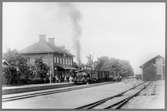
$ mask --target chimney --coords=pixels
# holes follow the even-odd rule
[[[46,35],[44,34],[40,34],[39,37],[39,42],[46,42]]]
[[[55,45],[55,41],[54,43],[55,38],[48,38],[48,43],[52,45]]]

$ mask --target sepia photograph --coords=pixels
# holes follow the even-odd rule
[[[162,2],[2,2],[2,101],[2,109],[74,109],[79,110],[86,109],[113,109],[117,110],[122,109],[165,109],[165,14],[166,4]]]

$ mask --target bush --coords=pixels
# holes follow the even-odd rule
[[[29,80],[30,77],[31,79],[32,71],[30,70],[30,66],[28,66],[27,61],[27,59],[21,55],[15,50],[11,51],[10,49],[6,54],[5,52],[3,59],[6,59],[4,60],[8,61],[9,65],[3,68],[4,72],[3,70],[3,84],[9,84],[14,85],[12,84],[16,85],[14,84],[18,85],[17,84],[21,85],[22,84],[27,84]]]
[[[39,83],[45,83],[49,82],[49,80],[47,76],[48,70],[49,72],[49,67],[44,63],[43,62],[41,58],[35,60],[35,66],[29,65],[27,63],[27,59],[23,56],[18,53],[17,50],[9,50],[8,52],[3,55],[3,60],[4,58],[7,62],[8,60],[9,65],[5,67],[3,67],[3,81],[2,79],[3,84],[13,85],[17,85]]]
[[[19,73],[18,75],[17,71],[15,67],[10,67],[12,66],[3,68],[3,84],[8,84],[6,85],[13,84],[17,84],[19,79]]]
[[[49,70],[49,66],[48,68],[47,64],[43,63],[42,59],[41,58],[37,58],[35,61],[35,70],[38,78],[39,77],[44,83],[47,77],[47,74]]]
[[[41,78],[38,78],[30,80],[28,84],[39,84],[43,83],[43,80]]]

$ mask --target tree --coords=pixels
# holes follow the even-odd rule
[[[90,53],[87,57],[87,61],[88,59],[87,64],[88,66],[93,67],[94,61],[93,62],[93,57]]]
[[[94,63],[96,64],[95,69],[96,70],[100,70],[98,71],[102,70],[105,70],[104,66],[105,68],[109,60],[109,58],[105,56],[102,57],[98,58],[98,60]]]
[[[17,83],[24,84],[28,82],[30,74],[32,73],[27,63],[27,61],[25,57],[24,57],[20,54],[19,54],[17,50],[10,50],[10,49],[3,55],[3,59],[5,59],[10,65],[10,66],[4,69],[4,77],[8,80],[12,82],[7,82],[12,84]],[[15,69],[17,71],[14,71],[14,67]]]
[[[125,77],[133,75],[133,70],[129,62],[124,60],[121,60],[113,58],[109,58],[105,56],[98,58],[97,62],[96,60],[96,65],[95,69],[98,70],[102,70],[109,71],[117,75],[122,75],[120,76]]]
[[[15,67],[10,66],[8,67],[3,68],[3,74],[2,72],[3,76],[2,74],[3,79],[3,81],[2,79],[3,84],[9,84],[7,85],[12,84],[17,84],[19,76],[18,75]]]
[[[133,69],[128,61],[120,60],[119,63],[120,68],[121,66],[120,74],[122,77],[133,76],[134,74]]]
[[[35,66],[37,77],[39,77],[44,83],[46,78],[47,78],[47,74],[49,70],[49,66],[48,68],[47,64],[43,63],[43,60],[41,58],[37,58],[35,61]]]
[[[28,83],[29,80],[30,82],[30,77],[32,74],[32,70],[31,72],[30,67],[27,63],[27,59],[24,57],[20,55],[19,55],[17,59],[17,66],[19,70],[18,69],[19,76],[20,74],[20,79],[22,82],[23,83]]]
[[[9,49],[6,53],[3,54],[3,59],[5,59],[10,65],[15,66],[17,65],[17,61],[19,54],[17,50],[13,50]]]

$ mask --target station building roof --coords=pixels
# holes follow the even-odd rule
[[[140,68],[142,68],[149,63],[158,58],[163,58],[164,59],[162,56],[158,55],[156,56],[154,56],[154,57],[150,59],[145,62],[143,62],[145,63],[141,65]]]
[[[45,35],[40,35],[39,37],[39,41],[25,48],[20,51],[21,54],[32,54],[47,53],[53,53],[66,54],[70,56],[73,56],[70,52],[63,47],[58,46],[54,45],[54,38],[48,38],[51,40],[46,41],[46,39]]]

